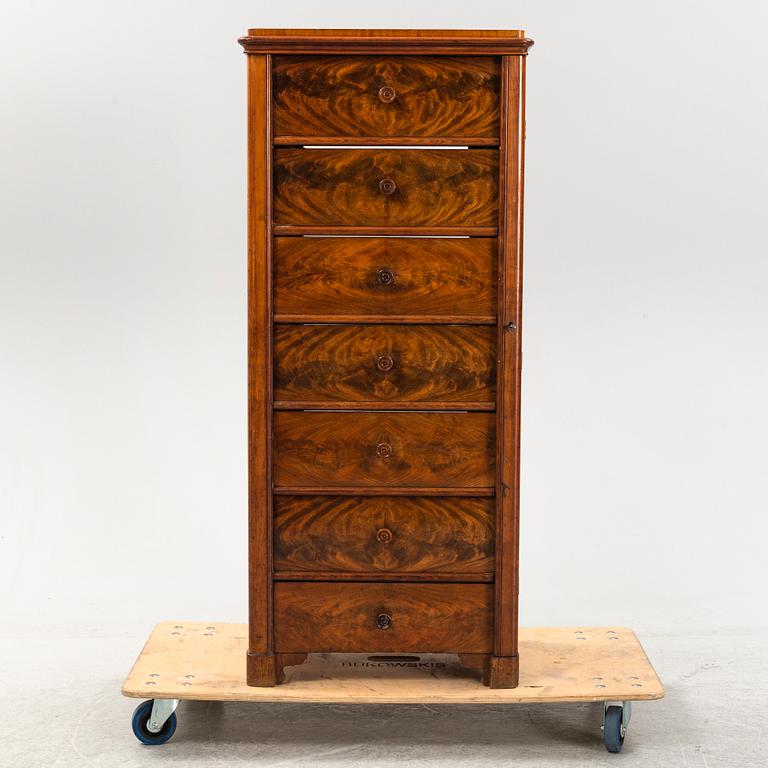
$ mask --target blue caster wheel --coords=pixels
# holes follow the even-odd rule
[[[622,751],[626,728],[623,718],[623,706],[612,705],[607,707],[605,711],[603,733],[604,744],[608,752],[613,753],[619,753]]]
[[[132,730],[137,739],[142,743],[148,745],[158,745],[166,743],[171,739],[175,732],[177,724],[177,720],[175,712],[171,712],[168,718],[158,732],[149,731],[149,721],[152,713],[153,705],[153,700],[148,700],[139,705],[134,711],[132,719]]]

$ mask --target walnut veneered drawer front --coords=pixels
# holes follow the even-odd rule
[[[324,143],[338,137],[403,137],[409,140],[419,137],[426,139],[447,138],[453,143],[498,143],[500,110],[500,59],[495,57],[363,56],[277,56],[273,62],[274,116],[274,131],[276,142]]]
[[[325,318],[346,319],[367,319],[381,317],[410,319],[435,318],[448,321],[483,322],[495,323],[496,315],[498,241],[494,238],[313,237],[279,237],[274,239],[274,309],[277,320],[303,320],[310,322]]]
[[[495,419],[493,413],[420,413],[276,411],[273,416],[274,442],[274,483],[277,488],[354,487],[374,493],[380,487],[467,489],[493,489],[495,482]]]
[[[335,652],[396,652],[401,651],[475,653],[487,653],[493,649],[493,586],[489,584],[442,584],[279,582],[274,585],[275,645],[278,653]]]
[[[498,223],[498,151],[490,149],[325,149],[279,148],[275,150],[273,215],[277,232],[282,227],[410,227],[479,228],[487,234],[495,234]]]
[[[276,496],[274,502],[274,541],[273,560],[276,579],[378,579],[389,578],[402,580],[425,579],[461,581],[492,581],[494,568],[495,503],[494,498],[322,496]]]
[[[496,329],[490,326],[428,325],[282,325],[276,326],[274,336],[274,396],[278,408],[298,403],[310,408],[323,407],[328,403],[395,403],[405,401],[414,407],[438,403],[470,404],[474,407],[493,409],[496,381]]]

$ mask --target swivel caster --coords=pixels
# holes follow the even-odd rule
[[[158,745],[163,744],[170,740],[175,733],[177,722],[175,711],[179,701],[175,699],[157,699],[143,702],[135,709],[132,719],[132,730],[137,739],[142,743],[148,745]]]
[[[631,715],[631,702],[624,702],[620,704],[612,704],[605,702],[603,710],[603,723],[602,727],[604,744],[608,752],[615,753],[620,753],[622,750],[625,736]]]

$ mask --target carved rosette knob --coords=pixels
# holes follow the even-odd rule
[[[391,628],[392,624],[392,617],[388,614],[382,613],[377,615],[376,620],[376,625],[378,629],[382,630],[386,630]]]
[[[382,86],[378,92],[378,96],[380,100],[384,103],[390,103],[395,100],[397,94],[394,88],[390,86]]]
[[[394,366],[394,362],[393,358],[389,355],[379,355],[376,359],[376,366],[380,371],[385,372],[392,370]]]
[[[385,544],[390,543],[393,539],[393,534],[390,529],[386,528],[381,528],[376,532],[376,537],[378,541]]]
[[[381,458],[386,459],[390,458],[392,454],[392,447],[389,443],[381,442],[376,447],[376,453],[377,457]]]
[[[394,282],[394,273],[389,269],[386,268],[378,270],[376,277],[378,283],[383,286],[391,286]]]
[[[397,189],[395,181],[389,178],[386,178],[379,181],[379,189],[382,194],[387,195],[392,195]]]

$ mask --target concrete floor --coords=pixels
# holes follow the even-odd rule
[[[637,704],[622,755],[607,754],[600,740],[599,705],[474,706],[308,705],[181,702],[178,712],[179,726],[172,741],[161,747],[144,747],[136,741],[130,730],[130,715],[137,702],[120,697],[120,685],[145,639],[137,637],[70,639],[0,639],[0,767],[58,768],[68,766],[119,767],[172,765],[195,766],[434,766],[600,766],[604,765],[676,767],[765,766],[768,762],[764,732],[768,723],[768,633],[729,633],[706,636],[640,636],[667,689],[667,699]]]

